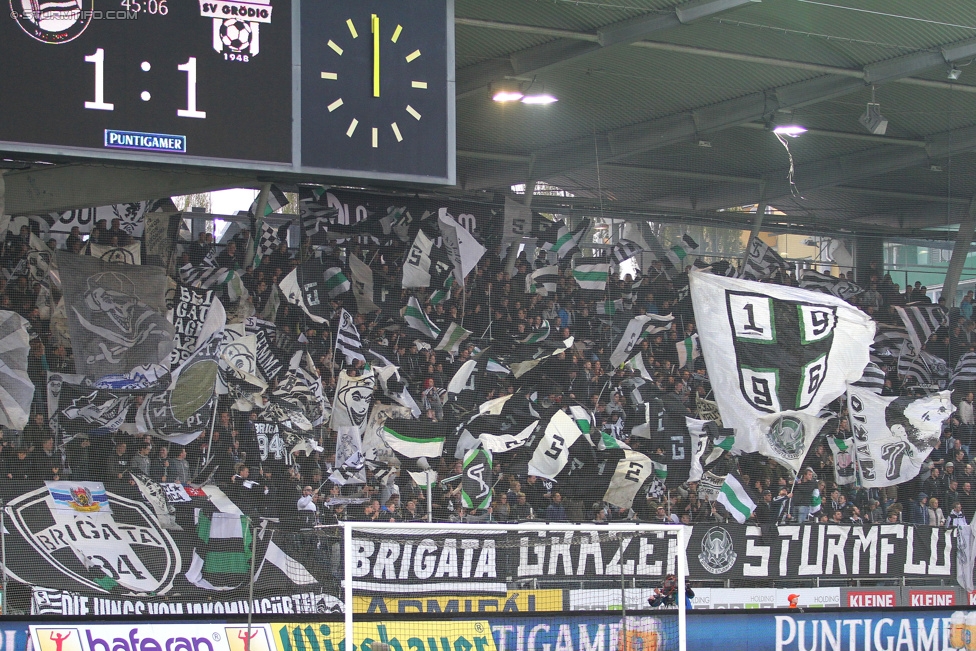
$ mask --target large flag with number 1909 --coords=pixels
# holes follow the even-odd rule
[[[847,383],[859,380],[869,359],[869,347],[873,341],[876,326],[867,315],[839,298],[806,290],[724,277],[693,271],[690,275],[690,288],[696,321],[710,325],[700,331],[700,344],[724,426],[737,431],[737,445],[747,452],[781,448],[792,456],[793,449],[804,445],[803,416],[816,417],[821,408],[845,392]]]

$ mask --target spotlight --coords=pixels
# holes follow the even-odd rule
[[[959,79],[962,73],[961,69],[953,65],[948,71],[947,75],[948,79],[955,81]]]
[[[518,83],[505,81],[506,82],[492,82],[489,87],[490,95],[493,101],[498,102],[506,102],[519,101],[525,96]]]
[[[546,93],[540,94],[526,95],[521,98],[521,102],[525,104],[538,104],[542,105],[546,104],[550,104],[558,101],[558,98]]]
[[[780,136],[787,136],[795,138],[807,131],[807,129],[800,125],[780,125],[773,128],[773,133]]]
[[[859,118],[859,122],[871,133],[877,135],[885,135],[888,124],[888,120],[881,114],[880,108],[880,104],[872,102],[868,102],[865,113]]]

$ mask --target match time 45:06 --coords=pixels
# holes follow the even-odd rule
[[[164,16],[169,13],[169,9],[167,5],[167,0],[121,0],[121,4],[127,11],[136,13],[145,12],[151,15],[159,15]]]

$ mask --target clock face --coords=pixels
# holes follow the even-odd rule
[[[448,86],[449,66],[454,66],[449,44],[453,39],[453,25],[448,24],[448,3],[444,0],[360,0],[354,3],[336,0],[303,1],[301,10],[302,44],[302,166],[330,169],[355,169],[382,174],[446,179],[453,176],[453,157],[448,116],[453,109]]]

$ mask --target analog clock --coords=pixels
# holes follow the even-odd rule
[[[364,174],[398,175],[406,180],[423,180],[433,177],[444,183],[453,175],[453,97],[453,28],[452,13],[446,0],[363,0],[355,2],[320,0],[302,2],[302,90],[301,161],[303,167],[362,170]]]

